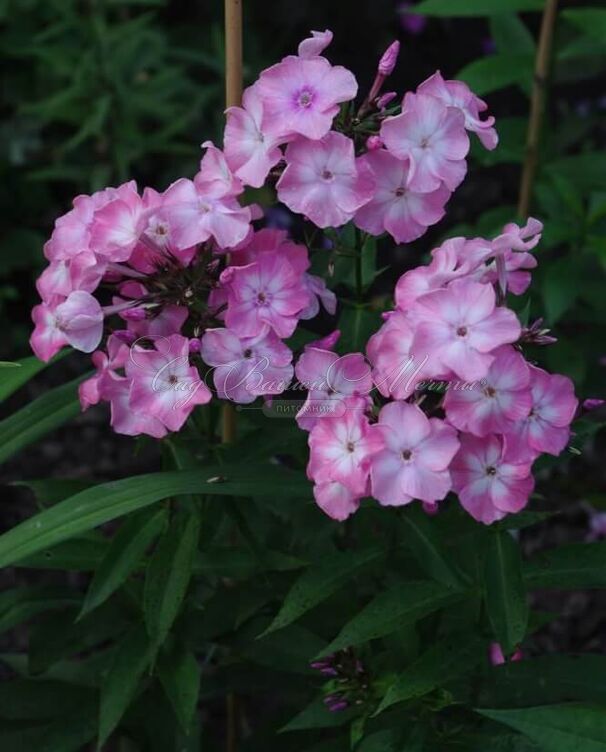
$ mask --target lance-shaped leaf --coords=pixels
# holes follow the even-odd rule
[[[578,543],[561,546],[540,553],[530,558],[525,564],[523,573],[526,586],[530,589],[565,589],[602,588],[606,587],[606,542],[596,542],[594,543]]]
[[[143,626],[135,626],[120,642],[115,652],[111,667],[102,684],[99,711],[98,749],[101,749],[109,736],[117,726],[135,695],[140,681],[146,669],[150,664],[153,652]]]
[[[526,708],[522,709],[508,710],[478,709],[477,713],[516,729],[534,741],[546,752],[606,752],[606,713],[602,707],[598,707],[570,704]]]
[[[522,577],[522,565],[519,547],[510,534],[504,531],[495,531],[488,541],[484,564],[484,577],[485,599],[489,618],[496,638],[506,655],[512,653],[525,636],[528,620],[528,608],[524,583]]]
[[[88,590],[79,618],[97,607],[122,585],[160,532],[165,523],[166,515],[166,509],[160,509],[150,516],[139,514],[134,515],[124,523],[112,541],[93,578]]]
[[[543,9],[545,0],[425,0],[406,11],[428,15],[450,17],[475,17],[490,16],[505,13],[531,11],[539,11]]]
[[[161,538],[148,566],[146,575],[143,600],[145,621],[149,636],[155,647],[163,643],[178,613],[188,587],[192,573],[195,554],[197,549],[200,525],[200,518],[196,509],[191,512],[177,515]]]
[[[288,593],[279,612],[264,634],[283,628],[329,597],[362,570],[366,565],[375,560],[381,555],[380,549],[374,549],[337,553],[327,556],[321,561],[308,568],[296,581]]]
[[[200,493],[207,495],[252,497],[270,494],[290,498],[305,498],[309,493],[310,485],[302,473],[295,473],[280,467],[259,465],[255,468],[244,467],[214,466],[193,470],[153,473],[102,484],[81,492],[25,521],[0,537],[0,567],[9,565],[102,524],[171,496]]]
[[[185,733],[190,731],[198,700],[200,684],[200,668],[194,654],[186,649],[183,645],[175,644],[170,651],[162,654],[159,659],[157,667],[161,683],[166,694]]]
[[[324,655],[389,634],[432,613],[462,598],[466,591],[457,591],[435,582],[423,581],[396,584],[378,595],[347,624],[335,639],[320,655]]]
[[[81,409],[77,394],[78,385],[86,377],[80,377],[42,395],[20,410],[0,422],[0,463],[4,462],[14,454],[74,417],[80,413]]]
[[[398,702],[420,697],[466,672],[472,670],[485,655],[486,641],[478,638],[463,640],[448,639],[433,646],[400,674],[393,685],[389,688],[378,709],[378,713]]]

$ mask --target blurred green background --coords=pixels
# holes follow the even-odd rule
[[[223,103],[223,5],[221,0],[0,0],[0,48],[3,58],[0,203],[0,312],[10,323],[0,346],[3,359],[26,355],[30,307],[37,301],[33,282],[43,263],[42,246],[56,217],[67,210],[73,196],[130,179],[162,189],[178,176],[194,174],[200,154],[199,144],[210,137],[220,143]],[[421,5],[430,15],[411,16],[410,3],[393,0],[345,2],[253,0],[245,3],[245,77],[251,82],[260,69],[292,51],[311,28],[330,28],[336,33],[329,58],[354,69],[363,91],[370,85],[378,56],[394,37],[402,41],[402,55],[391,86],[401,92],[413,87],[439,67],[447,77],[462,76],[488,101],[502,139],[497,151],[489,153],[474,145],[469,176],[452,200],[447,220],[411,246],[397,248],[384,244],[378,261],[391,267],[378,283],[378,292],[388,293],[398,273],[419,260],[448,233],[497,233],[502,224],[515,218],[540,12],[512,13],[502,9],[541,8],[541,0],[490,1],[428,0]],[[606,90],[606,9],[577,2],[561,2],[539,172],[531,212],[547,224],[532,294],[520,304],[525,316],[544,315],[559,337],[559,345],[543,354],[549,367],[573,376],[584,395],[598,396],[603,389],[606,240]]]

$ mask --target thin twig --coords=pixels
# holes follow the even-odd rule
[[[551,60],[551,54],[557,11],[557,0],[546,0],[545,8],[543,13],[536,57],[527,138],[525,159],[521,178],[518,208],[518,214],[521,220],[526,219],[529,213],[534,183],[538,165],[540,141],[547,93],[547,84]]]

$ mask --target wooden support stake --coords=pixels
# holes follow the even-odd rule
[[[521,221],[525,221],[529,214],[534,183],[538,165],[540,141],[547,93],[547,83],[549,75],[552,47],[557,11],[557,0],[546,0],[539,37],[531,99],[529,124],[527,133],[526,154],[521,178],[518,208],[518,215]]]
[[[243,85],[242,74],[243,47],[242,42],[242,0],[225,0],[225,81],[226,103],[227,107],[240,105]],[[222,439],[225,444],[234,441],[236,436],[236,415],[233,403],[225,403],[222,410]]]

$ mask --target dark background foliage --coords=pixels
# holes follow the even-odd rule
[[[130,179],[162,189],[178,176],[195,173],[202,140],[220,141],[223,104],[223,9],[220,0],[0,0],[0,51],[3,60],[0,141],[0,315],[4,323],[0,357],[11,360],[28,354],[29,312],[36,299],[34,281],[42,266],[42,246],[56,217],[68,209],[72,196]],[[502,139],[497,151],[489,154],[474,146],[469,175],[452,200],[446,220],[410,246],[394,248],[390,241],[380,244],[377,267],[387,267],[372,286],[377,300],[389,295],[400,272],[418,263],[445,236],[455,234],[496,234],[504,222],[515,219],[539,13],[478,18],[429,18],[420,23],[407,15],[407,5],[397,0],[361,0],[329,3],[324,0],[245,0],[245,76],[250,83],[260,70],[294,49],[310,28],[334,30],[335,38],[328,57],[354,70],[362,92],[371,84],[378,56],[395,37],[402,41],[402,53],[390,86],[401,92],[413,88],[438,68],[447,78],[462,74],[488,102]],[[606,298],[606,100],[603,87],[606,68],[606,33],[573,15],[581,2],[563,2],[554,48],[555,54],[538,175],[531,212],[546,224],[532,293],[520,303],[520,315],[533,319],[542,314],[559,339],[558,345],[535,356],[550,368],[573,377],[580,397],[604,397]],[[157,468],[162,460],[155,446],[112,434],[102,407],[80,417],[4,466],[4,480],[52,477],[101,481]],[[589,507],[606,509],[604,437],[597,434],[598,418],[585,426],[593,441],[579,437],[573,442],[584,454],[546,463],[538,472],[539,485],[533,508],[558,513],[548,520],[521,533],[526,554],[558,543],[585,540]],[[606,601],[602,591],[534,594],[534,606],[559,615],[534,635],[531,650],[605,650]],[[6,414],[86,369],[84,356],[73,355],[40,376],[3,405]],[[0,521],[5,530],[34,511],[33,495],[24,489],[6,486]],[[2,574],[4,585],[38,582],[39,574],[23,569]],[[18,630],[3,637],[6,650],[20,650],[27,635]],[[78,575],[51,572],[44,582],[59,583]]]

